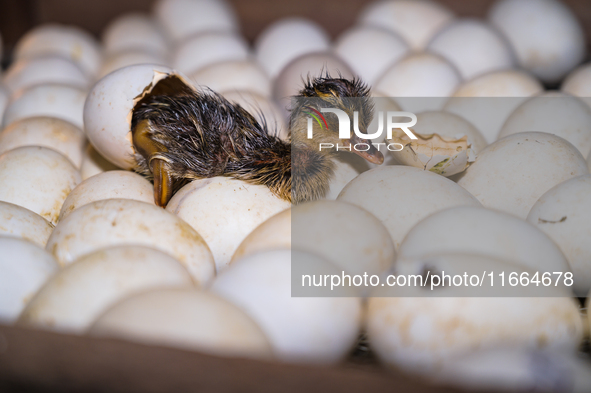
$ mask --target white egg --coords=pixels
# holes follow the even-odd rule
[[[399,258],[427,258],[431,255],[439,255],[445,253],[454,253],[483,255],[514,263],[526,269],[543,272],[569,272],[570,268],[564,256],[560,250],[544,233],[528,223],[509,214],[477,207],[456,207],[437,212],[422,220],[412,228],[404,239],[399,249]]]
[[[542,195],[533,206],[528,215],[527,220],[549,236],[560,248],[564,254],[574,274],[574,289],[577,296],[584,297],[591,289],[591,245],[588,240],[591,232],[591,212],[588,208],[591,204],[591,175],[585,175],[568,180],[557,185]]]
[[[14,322],[31,298],[48,279],[59,270],[58,264],[50,254],[38,245],[25,240],[0,235],[0,270],[0,321],[10,324]]]
[[[335,166],[333,175],[329,182],[329,187],[325,196],[324,199],[331,200],[336,200],[336,199],[344,187],[351,181],[360,174],[370,169],[370,163],[364,159],[357,155],[344,152],[339,152],[333,160]]]
[[[239,104],[258,120],[260,124],[266,123],[267,127],[269,133],[277,136],[283,140],[288,142],[288,136],[289,132],[288,125],[288,121],[284,114],[276,103],[270,99],[255,93],[247,91],[240,91],[233,90],[220,92],[228,101]]]
[[[0,201],[12,203],[26,208],[40,215],[52,223],[56,223],[62,203],[70,192],[81,180],[79,173],[70,160],[61,154],[49,148],[33,146],[28,146],[11,150],[0,155]]]
[[[247,236],[238,247],[233,255],[230,263],[234,263],[237,260],[249,255],[264,251],[276,249],[291,249],[291,209],[286,209],[271,217],[262,223]]]
[[[43,247],[45,247],[48,239],[54,228],[51,223],[39,215],[26,208],[7,202],[0,202],[0,236],[11,236],[24,239]]]
[[[381,288],[369,299],[366,322],[368,338],[378,358],[390,366],[395,366],[410,372],[427,375],[440,368],[451,358],[477,350],[504,347],[519,349],[543,349],[574,353],[582,340],[582,325],[578,308],[573,299],[565,295],[564,288],[551,286],[546,288],[547,297],[532,297],[529,287],[512,287],[513,297],[478,297],[483,288],[468,288],[461,286],[448,285],[431,291],[418,287],[391,287],[387,293],[380,293]],[[399,271],[398,274],[423,274],[425,269],[442,271],[449,276],[465,274],[466,270],[492,272],[523,272],[518,266],[483,256],[452,254],[442,258],[409,263],[407,269]],[[497,291],[506,294],[509,290],[505,288]],[[499,276],[496,283],[500,287]],[[472,296],[466,296],[469,290]]]
[[[154,202],[154,192],[153,185],[142,176],[132,172],[119,170],[114,170],[98,174],[83,181],[72,190],[64,202],[60,211],[59,222],[69,215],[73,210],[86,205],[92,202],[108,199],[131,199],[153,204]]]
[[[591,106],[591,63],[587,63],[572,71],[565,79],[561,86],[561,91],[580,98],[589,106]]]
[[[271,83],[269,78],[259,64],[252,60],[238,60],[226,61],[209,65],[189,75],[189,76],[196,84],[207,87],[216,92],[226,92],[235,90],[252,92],[265,97],[271,97]]]
[[[166,211],[174,214],[192,226],[206,241],[213,254],[217,271],[222,271],[229,263],[232,256],[240,244],[252,230],[270,217],[291,206],[290,202],[280,199],[265,186],[261,185],[252,185],[240,180],[221,177],[215,177],[206,179],[193,181],[182,188],[173,196],[166,207]]]
[[[547,92],[524,101],[508,118],[499,133],[499,138],[525,131],[537,131],[550,133],[563,138],[572,143],[585,158],[591,150],[591,108],[578,98],[559,92]]]
[[[544,89],[539,81],[527,73],[515,70],[493,72],[476,77],[461,84],[444,106],[443,110],[459,115],[472,123],[482,134],[488,143],[496,141],[501,128],[505,121],[514,110],[529,97],[542,93]]]
[[[344,60],[363,81],[369,84],[373,84],[382,73],[392,64],[404,57],[409,51],[408,44],[397,34],[393,32],[379,27],[365,26],[357,26],[348,30],[341,34],[334,44],[334,52]]]
[[[225,32],[213,31],[192,36],[180,43],[172,55],[171,61],[172,67],[186,74],[194,73],[205,67],[220,62],[246,60],[249,58],[249,50],[248,43],[240,36],[231,32]]]
[[[551,134],[539,132],[523,132],[502,138],[481,151],[478,158],[463,174],[457,183],[477,198],[485,207],[510,213],[520,218],[525,219],[532,206],[544,193],[557,184],[574,177],[588,173],[586,162],[577,149],[566,140]]]
[[[424,49],[435,33],[453,20],[453,16],[452,12],[442,5],[437,2],[426,0],[392,0],[388,1],[376,1],[369,4],[361,14],[359,18],[359,23],[365,25],[381,27],[391,30],[403,37],[413,50],[418,51]]]
[[[396,98],[399,105],[404,110],[416,113],[429,110],[440,110],[445,102],[445,97],[449,97],[456,89],[462,80],[459,73],[453,65],[443,58],[437,55],[428,53],[415,53],[406,57],[388,68],[376,83],[375,88],[387,96]]]
[[[257,38],[254,45],[256,57],[258,61],[272,79],[276,78],[284,67],[297,57],[310,53],[329,50],[330,42],[329,37],[322,27],[310,20],[301,18],[286,18],[277,21],[266,28]]]
[[[54,24],[43,24],[36,27],[20,38],[14,50],[14,59],[29,58],[52,54],[61,55],[77,63],[91,79],[96,76],[102,60],[101,48],[96,39],[89,33],[77,27]]]
[[[182,76],[173,73],[171,69],[163,66],[143,64],[126,67],[118,70],[104,77],[93,86],[84,105],[84,125],[87,136],[95,149],[105,158],[122,169],[131,169],[135,167],[134,150],[132,145],[131,124],[132,111],[137,102],[151,91],[158,85],[180,80],[185,81]]]
[[[426,48],[430,52],[439,54],[452,63],[459,71],[463,79],[470,79],[488,72],[513,68],[515,64],[514,56],[509,45],[497,31],[484,22],[470,18],[458,20],[449,24],[435,35]]]
[[[442,176],[413,167],[401,166],[383,166],[363,173],[350,182],[342,191],[337,200],[348,202],[361,207],[373,214],[386,226],[397,248],[410,229],[417,223],[428,215],[447,208],[458,206],[480,206],[479,201],[452,181]]]
[[[157,64],[165,66],[169,65],[168,59],[162,55],[143,50],[132,49],[114,53],[105,58],[98,75],[100,79],[112,72],[128,66],[142,64]]]
[[[4,83],[13,93],[21,89],[26,89],[39,84],[54,83],[73,86],[83,89],[89,88],[90,80],[80,67],[73,61],[59,55],[45,55],[40,57],[25,58],[18,60],[11,65],[5,74],[3,80]]]
[[[291,220],[292,224],[291,239],[291,245],[292,249],[302,250],[321,257],[348,273],[362,275],[366,272],[371,275],[378,275],[392,267],[396,259],[396,251],[388,231],[378,218],[363,209],[351,204],[340,201],[316,201],[297,205],[291,209]]]
[[[160,0],[155,3],[153,12],[161,26],[162,26],[170,39],[177,42],[195,34],[210,31],[238,31],[238,20],[232,7],[224,0]]]
[[[87,94],[86,90],[70,86],[58,84],[43,84],[30,87],[12,96],[4,112],[3,123],[4,127],[15,121],[29,117],[44,116],[55,117],[69,122],[82,129],[84,128],[83,113],[83,109]]]
[[[355,343],[359,333],[362,315],[361,299],[354,297],[292,297],[291,289],[292,281],[292,257],[305,256],[317,267],[336,274],[341,272],[319,257],[291,250],[279,250],[265,252],[248,256],[234,263],[214,281],[210,288],[212,292],[234,303],[252,317],[267,335],[277,358],[281,361],[318,364],[333,364],[343,360]]]
[[[66,121],[53,117],[30,117],[15,121],[1,131],[0,136],[0,154],[12,149],[25,146],[41,146],[50,148],[64,155],[79,169],[81,165],[86,143],[86,138],[84,132],[76,126]]]
[[[130,50],[142,50],[146,52],[154,53],[163,57],[167,56],[169,48],[169,44],[160,27],[153,19],[150,15],[141,13],[132,12],[124,14],[116,18],[105,27],[102,34],[102,42],[105,54],[112,54]]]
[[[119,338],[151,345],[163,345],[175,347],[185,350],[191,349],[217,356],[268,359],[273,357],[271,347],[261,328],[246,314],[236,306],[213,294],[188,288],[172,288],[168,289],[157,289],[130,296],[110,308],[97,319],[89,330],[90,336]]]
[[[57,225],[47,242],[46,249],[54,255],[61,266],[69,265],[82,256],[106,247],[130,244],[142,245],[157,249],[171,255],[183,264],[197,283],[204,284],[215,275],[215,268],[211,252],[200,234],[179,218],[152,204],[128,199],[108,199],[89,203],[73,211]]]
[[[108,248],[89,253],[79,258],[71,265],[64,268],[42,287],[24,309],[18,320],[18,325],[52,330],[74,334],[84,334],[96,319],[111,306],[127,296],[146,290],[164,287],[191,287],[193,283],[188,272],[179,262],[169,255],[151,248],[134,245]]]
[[[102,173],[106,171],[116,170],[121,169],[107,160],[103,157],[93,148],[92,144],[88,143],[85,150],[82,160],[80,171],[82,180],[86,180],[88,178],[97,174]]]
[[[500,0],[494,4],[488,15],[489,22],[500,30],[510,42],[517,57],[520,66],[546,82],[552,83],[560,80],[583,60],[585,53],[585,38],[583,30],[574,14],[564,3],[554,0],[542,0],[533,2],[526,0]]]

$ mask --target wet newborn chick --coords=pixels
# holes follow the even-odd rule
[[[295,99],[291,113],[290,141],[283,141],[269,132],[265,123],[260,123],[241,106],[229,102],[221,96],[211,91],[195,91],[177,80],[154,89],[134,106],[131,125],[133,142],[136,152],[137,170],[153,178],[155,203],[165,207],[174,192],[188,181],[218,176],[227,176],[254,184],[266,185],[276,196],[295,203],[322,198],[326,193],[333,173],[335,149],[320,149],[320,142],[347,147],[364,142],[353,133],[351,139],[339,139],[339,123],[336,114],[324,113],[323,122],[313,123],[313,137],[308,139],[308,119],[312,113],[320,114],[322,108],[335,108],[343,110],[353,119],[353,111],[359,112],[359,129],[364,133],[373,116],[373,108],[367,87],[358,81],[326,76],[308,81]],[[369,151],[350,150],[372,162],[381,164],[384,156],[369,143]]]

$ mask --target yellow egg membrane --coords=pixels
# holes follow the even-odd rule
[[[445,176],[450,176],[464,171],[470,164],[476,160],[476,154],[471,147],[472,143],[468,139],[466,135],[459,138],[447,139],[436,133],[427,135],[417,133],[413,130],[414,135],[419,139],[412,139],[401,130],[393,130],[393,137],[388,143],[398,143],[404,146],[403,150],[393,152],[397,161],[401,164],[415,167],[430,171]]]

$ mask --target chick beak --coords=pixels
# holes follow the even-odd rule
[[[356,134],[352,134],[354,135],[348,140],[352,148],[351,152],[356,154],[370,162],[374,164],[381,165],[384,161],[384,157],[382,153],[377,150],[370,140],[360,139]],[[356,150],[355,146],[359,145]],[[369,146],[369,149],[366,147]]]

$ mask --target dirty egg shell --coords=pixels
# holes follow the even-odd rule
[[[31,298],[48,279],[60,269],[52,255],[37,245],[26,240],[0,235],[0,277],[0,321],[10,324],[16,321],[19,315]]]
[[[157,64],[165,66],[169,65],[168,59],[162,55],[142,50],[131,49],[115,53],[105,58],[99,72],[99,78],[102,78],[110,73],[122,68],[134,65],[145,64]]]
[[[510,261],[522,267],[533,271],[548,272],[560,271],[565,273],[571,270],[561,250],[544,233],[528,223],[509,214],[477,207],[456,207],[437,212],[429,216],[418,223],[411,229],[403,241],[399,249],[400,258],[422,258],[443,253],[460,253],[484,255],[506,261]]]
[[[129,199],[136,200],[151,204],[154,204],[153,185],[142,176],[132,172],[119,170],[115,170],[102,173],[83,181],[72,190],[64,202],[61,209],[59,217],[59,222],[66,217],[74,210],[95,201],[110,199]]]
[[[230,264],[243,257],[260,252],[276,249],[291,249],[291,242],[292,238],[291,233],[291,209],[287,209],[271,217],[262,223],[249,234],[242,242],[236,250],[232,257]]]
[[[278,20],[267,27],[257,38],[254,44],[255,55],[258,61],[272,79],[276,78],[285,66],[298,57],[308,53],[325,51],[329,50],[330,44],[330,40],[328,35],[322,27],[316,23],[308,19],[291,17]]]
[[[151,52],[164,57],[168,54],[168,42],[162,30],[150,15],[137,12],[130,12],[122,15],[116,18],[105,27],[102,34],[102,43],[105,54],[109,55],[130,50],[142,50],[147,52]]]
[[[363,173],[350,182],[341,192],[337,200],[348,202],[361,207],[370,212],[384,224],[390,233],[397,249],[404,237],[415,224],[430,214],[443,209],[458,206],[481,206],[477,199],[452,181],[442,176],[413,167],[395,165],[378,167]]]
[[[88,143],[84,152],[80,169],[82,180],[85,180],[90,177],[103,172],[121,169],[107,160],[96,151],[92,145],[93,144]]]
[[[0,202],[0,236],[11,236],[24,239],[36,244],[41,247],[45,247],[46,243],[54,228],[51,223],[39,215],[26,208],[7,202]]]
[[[591,245],[588,238],[591,233],[591,189],[591,175],[585,175],[568,180],[557,185],[542,195],[533,206],[528,215],[527,220],[549,236],[560,248],[564,254],[574,274],[574,290],[577,296],[584,297],[591,289]]]
[[[109,161],[123,169],[131,169],[135,166],[134,153],[130,128],[133,108],[138,98],[144,93],[146,88],[150,87],[173,73],[171,69],[163,66],[144,64],[126,67],[118,70],[106,76],[97,82],[91,90],[84,105],[84,122],[86,135],[96,150]]]
[[[292,206],[289,202],[275,196],[265,185],[252,185],[240,180],[220,177],[193,181],[182,188],[174,195],[166,207],[166,211],[174,214],[192,226],[204,238],[212,252],[215,262],[216,269],[219,273],[228,265],[232,256],[240,244],[252,230],[270,217]]]
[[[21,326],[34,327],[82,335],[102,313],[125,297],[144,290],[162,287],[191,287],[193,283],[188,272],[179,262],[169,255],[151,248],[133,245],[128,245],[99,250],[85,255],[78,259],[71,265],[64,268],[42,287],[24,309],[17,323]]]
[[[388,296],[377,297],[384,291],[380,287],[373,298],[369,298],[366,321],[368,338],[378,357],[385,363],[415,373],[430,374],[455,356],[480,349],[495,348],[502,346],[524,349],[537,349],[546,348],[553,351],[575,352],[582,339],[583,328],[578,308],[574,300],[566,295],[564,288],[546,287],[547,298],[531,296],[528,287],[512,287],[515,294],[510,297],[472,297],[482,289],[467,289],[473,293],[471,297],[464,286],[437,287],[437,298],[434,293],[425,296],[425,290],[418,287],[393,287],[388,289]],[[448,275],[462,275],[468,269],[477,269],[481,271],[511,271],[519,274],[523,271],[516,265],[479,255],[450,254],[445,257],[427,261],[417,260],[400,263],[398,274],[420,274],[426,269],[434,269],[438,263],[443,263],[442,270]]]
[[[292,255],[302,254],[298,251],[284,250],[276,250],[250,255],[234,263],[211,284],[210,291],[235,304],[252,317],[267,335],[276,356],[280,360],[290,362],[320,364],[333,364],[343,360],[355,344],[359,333],[362,315],[362,301],[356,297],[291,297],[291,271]],[[307,255],[315,265],[335,274],[340,274],[339,270],[321,258],[311,255]]]
[[[414,51],[418,51],[423,50],[434,34],[453,20],[454,16],[450,10],[437,2],[426,0],[391,0],[371,3],[361,12],[358,22],[363,25],[375,26],[385,28],[393,31],[403,37]]]
[[[76,259],[84,255],[106,247],[129,244],[144,245],[167,253],[175,258],[185,266],[197,284],[204,284],[215,275],[215,268],[211,252],[200,234],[184,221],[153,204],[127,199],[108,199],[89,203],[73,211],[56,226],[47,243],[46,249],[51,252],[62,266],[71,264]]]
[[[59,118],[69,122],[82,129],[84,128],[83,112],[84,104],[86,99],[87,91],[76,87],[66,85],[49,83],[34,86],[18,92],[12,96],[4,112],[3,123],[4,127],[15,121],[29,117],[46,116]]]
[[[507,70],[493,72],[476,77],[461,84],[444,106],[444,110],[460,116],[472,123],[482,134],[488,143],[496,141],[501,128],[506,120],[513,111],[529,97],[542,93],[544,89],[540,82],[532,76],[522,71],[514,70]]]
[[[0,156],[0,201],[13,203],[33,211],[54,224],[57,222],[60,208],[67,196],[81,180],[79,173],[68,158],[53,150],[45,147],[29,146],[8,151]]]
[[[97,319],[89,330],[90,336],[119,338],[151,345],[163,345],[193,350],[218,356],[266,359],[273,359],[271,347],[263,331],[247,314],[231,303],[211,293],[188,288],[154,289],[153,290],[128,297],[110,308]]]
[[[577,149],[567,141],[557,136],[541,132],[524,132],[507,136],[492,144],[479,153],[479,157],[463,174],[457,183],[477,198],[484,207],[507,212],[525,220],[531,208],[534,204],[544,193],[557,184],[574,177],[588,173],[586,162]]]
[[[365,210],[354,205],[340,201],[315,201],[297,205],[291,209],[292,215],[291,248],[308,252],[322,257],[347,273],[362,275],[366,272],[371,275],[378,275],[391,268],[396,260],[396,251],[389,233],[379,219]]]
[[[508,117],[499,134],[499,139],[525,130],[551,133],[565,139],[571,143],[586,157],[591,151],[591,108],[578,98],[565,93],[555,92],[546,92],[529,99],[524,102]]]
[[[13,122],[0,132],[0,154],[12,149],[25,146],[40,146],[50,148],[64,155],[73,163],[75,167],[80,168],[82,161],[83,154],[86,143],[86,138],[84,132],[76,126],[59,118],[44,116],[38,117],[30,117]]]
[[[271,95],[271,83],[270,79],[260,65],[251,59],[245,60],[235,60],[220,62],[206,66],[188,76],[198,85],[205,86],[216,92],[241,91],[248,91],[269,98]]]

